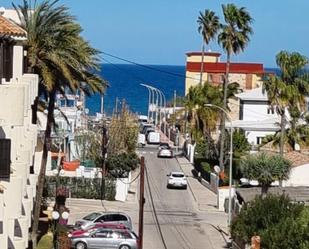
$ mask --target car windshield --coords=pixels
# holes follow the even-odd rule
[[[92,213],[88,215],[83,218],[85,220],[93,221],[94,220],[100,216],[102,215],[99,213]]]
[[[172,173],[172,177],[179,178],[183,178],[184,176],[184,174],[180,173]]]

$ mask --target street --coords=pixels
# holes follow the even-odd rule
[[[144,222],[144,249],[173,249],[179,248],[188,249],[223,248],[226,244],[221,234],[216,229],[219,214],[215,212],[201,212],[197,210],[197,206],[191,192],[190,187],[186,190],[178,189],[167,189],[166,185],[167,181],[167,174],[173,171],[182,171],[175,157],[171,159],[157,158],[157,149],[156,148],[144,148],[140,150],[140,155],[145,157],[146,172],[145,177],[145,197],[146,201],[145,205]]]
[[[157,146],[149,146],[144,148],[139,149],[138,154],[145,157],[145,199],[146,201],[144,209],[144,236],[143,241],[144,249],[177,249],[181,248],[186,249],[217,249],[226,248],[225,234],[218,231],[217,227],[226,223],[226,214],[219,212],[214,208],[205,210],[199,210],[197,201],[191,192],[196,190],[194,185],[192,190],[189,184],[187,190],[179,189],[167,189],[166,185],[167,181],[167,174],[171,171],[182,171],[176,158],[167,159],[163,158],[157,158]],[[139,179],[133,183],[133,193],[129,194],[126,202],[77,199],[67,199],[67,205],[70,210],[69,224],[73,224],[75,220],[84,216],[94,211],[115,211],[124,212],[131,216],[134,230],[138,234],[138,219]],[[200,187],[202,191],[210,191],[198,183],[194,184]],[[190,176],[188,176],[191,181],[198,181]],[[139,173],[135,172],[136,176]]]

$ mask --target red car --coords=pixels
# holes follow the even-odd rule
[[[93,231],[99,228],[119,229],[122,229],[127,230],[126,226],[125,226],[121,224],[110,224],[98,223],[94,223],[92,226],[84,230],[82,229],[75,230],[71,231],[68,233],[68,237],[76,237],[87,236]]]

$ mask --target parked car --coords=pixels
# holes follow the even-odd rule
[[[138,142],[137,143],[138,147],[144,147],[146,144],[146,138],[144,134],[140,133],[138,135]]]
[[[75,228],[77,229],[81,229],[86,230],[90,227],[95,223],[105,223],[122,224],[128,228],[128,229],[132,230],[132,223],[131,219],[127,214],[118,212],[95,212],[90,214],[75,222]]]
[[[159,149],[157,155],[159,157],[165,157],[172,158],[173,156],[173,151],[169,144],[167,143],[160,143],[160,146],[159,144],[158,148]]]
[[[128,229],[120,229],[112,227],[100,227],[102,228],[90,229],[89,231],[85,232],[81,235],[77,236],[70,236],[71,242],[71,247],[78,249],[109,249],[113,248],[118,249],[138,249],[138,236],[132,231]]]
[[[152,131],[151,133],[150,131],[147,137],[147,142],[150,144],[159,144],[160,142],[160,133],[158,132]]]
[[[123,224],[103,223],[95,223],[91,225],[86,229],[80,229],[70,230],[68,233],[68,237],[70,238],[83,237],[87,236],[93,231],[100,228],[120,229],[128,229]]]
[[[167,184],[167,188],[180,188],[187,189],[187,179],[183,172],[169,172],[171,173],[167,175],[168,177]]]

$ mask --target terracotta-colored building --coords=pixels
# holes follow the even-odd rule
[[[262,77],[265,72],[264,69],[263,64],[255,63],[236,63],[232,62],[230,65],[229,82],[236,82],[240,84],[241,89],[246,90],[252,89],[261,86],[262,81]],[[219,85],[223,83],[224,76],[226,69],[226,62],[220,62],[220,58],[221,54],[216,52],[205,52],[204,55],[203,71],[202,80],[203,83],[207,81],[216,85]],[[187,52],[186,76],[185,89],[185,94],[187,94],[191,86],[197,86],[200,82],[200,76],[201,68],[202,52]]]

